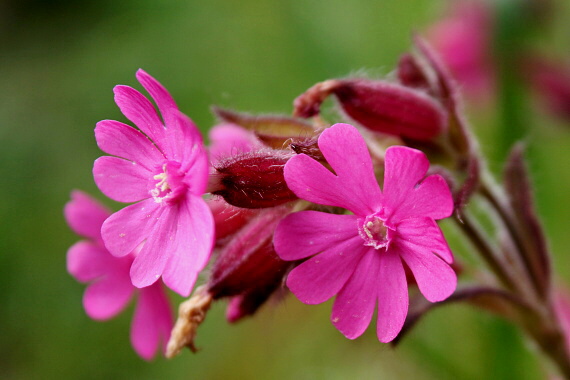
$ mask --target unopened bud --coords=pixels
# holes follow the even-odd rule
[[[232,205],[243,208],[263,208],[276,206],[298,198],[288,187],[284,178],[283,170],[286,163],[291,156],[281,151],[271,150],[264,151],[252,152],[236,156],[219,163],[216,167],[216,173],[210,175],[210,192],[223,197],[225,201]]]
[[[320,105],[326,96],[332,94],[336,96],[343,111],[351,118],[363,126],[374,131],[419,140],[430,140],[447,130],[447,113],[440,104],[424,92],[397,84],[381,81],[358,79],[353,80],[343,80],[329,81],[318,84],[296,99],[295,104],[295,113],[304,116],[311,116],[318,113]]]
[[[285,294],[285,290],[281,287],[282,283],[282,279],[278,278],[275,282],[265,287],[258,290],[242,294],[231,298],[226,309],[226,320],[230,323],[234,323],[239,321],[245,317],[255,314],[256,311],[275,294],[277,294],[277,296]]]
[[[216,237],[216,242],[229,236],[238,231],[242,227],[258,212],[255,210],[240,208],[230,205],[222,199],[217,197],[206,200],[214,217]]]
[[[531,81],[534,91],[546,109],[554,115],[565,121],[570,121],[570,64],[566,67],[560,64],[556,64],[544,61],[536,60],[527,65],[527,70],[530,75]]]
[[[236,234],[231,239],[221,250],[212,269],[212,273],[207,286],[210,294],[216,299],[226,297],[238,297],[231,303],[228,317],[230,321],[234,321],[246,315],[253,314],[282,283],[284,275],[290,267],[292,263],[281,260],[274,251],[272,242],[274,230],[279,222],[290,210],[284,207],[263,210]]]
[[[315,128],[309,123],[302,119],[278,115],[254,115],[232,111],[214,107],[213,112],[219,119],[227,123],[231,123],[253,132],[257,138],[267,146],[276,149],[284,148],[288,140],[292,138],[306,137],[313,136],[315,132]]]
[[[423,66],[418,62],[418,58],[413,55],[406,53],[400,57],[400,59],[398,63],[397,74],[399,80],[402,85],[413,88],[428,89],[431,87],[427,72]]]

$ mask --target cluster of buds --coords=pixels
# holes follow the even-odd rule
[[[475,141],[462,114],[457,86],[430,47],[417,37],[414,52],[401,57],[393,80],[358,78],[332,79],[316,84],[295,99],[293,116],[259,116],[213,108],[220,123],[210,131],[211,146],[205,147],[196,125],[180,111],[164,86],[141,70],[136,76],[152,97],[159,111],[140,92],[124,85],[115,87],[115,99],[121,110],[139,129],[111,120],[100,121],[95,132],[98,145],[109,155],[96,160],[93,171],[97,185],[105,195],[117,201],[134,203],[111,215],[91,201],[73,202],[70,226],[91,240],[90,246],[73,247],[68,254],[69,271],[80,281],[95,281],[90,290],[111,273],[124,291],[109,293],[99,289],[96,296],[117,307],[108,313],[99,302],[97,312],[109,318],[123,307],[134,290],[141,289],[141,306],[134,320],[160,319],[160,327],[151,327],[152,345],[140,343],[148,333],[134,328],[133,345],[147,359],[161,343],[167,357],[175,356],[185,345],[195,352],[195,336],[213,301],[228,300],[226,319],[233,323],[257,312],[270,298],[282,296],[288,288],[303,304],[318,304],[336,296],[330,321],[346,338],[355,339],[365,331],[377,309],[377,337],[382,343],[395,342],[434,305],[467,300],[516,320],[565,371],[568,359],[560,323],[549,324],[557,318],[551,299],[549,259],[544,236],[532,206],[532,196],[520,149],[514,150],[507,167],[504,192],[489,183]],[[475,285],[456,287],[460,271],[437,221],[451,216],[486,263],[491,276],[475,276]],[[473,220],[467,206],[476,192],[495,209],[500,241],[494,246]],[[190,295],[199,274],[209,265],[208,278],[179,309],[178,320],[169,334],[172,321],[163,295],[165,286],[185,297]],[[334,96],[344,119],[354,125],[329,122],[319,112],[325,98]],[[144,316],[158,310],[151,305],[161,305],[160,318]]]

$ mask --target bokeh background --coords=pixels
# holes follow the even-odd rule
[[[61,211],[72,189],[83,189],[117,210],[119,206],[103,198],[92,181],[92,161],[101,154],[94,141],[93,128],[100,119],[125,120],[113,102],[112,87],[120,83],[140,88],[133,75],[140,66],[160,80],[171,92],[181,108],[205,131],[215,122],[208,108],[213,104],[251,112],[290,113],[293,98],[318,81],[364,71],[376,77],[392,72],[399,55],[410,48],[412,32],[422,32],[442,15],[448,3],[434,0],[369,1],[363,0],[224,1],[140,0],[135,1],[3,0],[0,9],[0,379],[178,378],[199,379],[375,379],[540,379],[545,369],[535,356],[535,348],[525,342],[516,329],[500,319],[462,304],[433,311],[395,350],[376,341],[374,327],[354,342],[346,339],[329,323],[330,303],[305,307],[292,296],[280,303],[266,306],[254,317],[232,326],[224,322],[224,303],[216,304],[199,330],[198,345],[204,349],[195,355],[186,352],[170,362],[160,357],[149,363],[137,358],[128,340],[132,306],[117,318],[104,323],[89,320],[80,306],[84,288],[65,272],[66,249],[78,239],[67,227]],[[539,211],[548,232],[559,280],[570,282],[570,262],[568,224],[570,177],[570,125],[543,113],[530,99],[519,110],[526,124]],[[570,5],[562,0],[551,2],[556,8],[532,43],[542,51],[570,59]],[[495,171],[500,167],[497,135],[509,129],[493,101],[483,106],[467,105],[470,118]],[[454,244],[455,254],[459,257],[469,257],[469,247]]]

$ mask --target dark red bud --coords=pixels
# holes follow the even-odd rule
[[[541,221],[537,215],[534,205],[534,199],[532,186],[524,160],[524,149],[521,144],[517,144],[512,149],[506,163],[504,179],[507,196],[515,221],[515,225],[511,227],[518,232],[520,243],[519,249],[529,271],[532,275],[536,285],[544,296],[550,291],[551,273],[549,252],[545,235]]]
[[[231,239],[221,250],[214,264],[208,284],[208,292],[215,298],[230,297],[249,294],[253,295],[253,299],[259,300],[257,307],[281,284],[283,278],[291,263],[281,260],[274,251],[272,241],[274,230],[281,219],[291,211],[285,207],[276,208],[263,210],[236,234]]]
[[[256,210],[240,208],[231,205],[220,198],[212,198],[207,200],[208,205],[210,208],[214,217],[216,239],[217,243],[221,239],[223,239],[236,232],[242,227],[256,214]]]
[[[222,196],[227,203],[242,208],[264,208],[276,206],[297,199],[295,195],[287,186],[283,173],[284,167],[290,156],[274,149],[256,152],[252,152],[233,157],[219,164],[216,168],[217,173],[211,175],[211,181],[210,190],[213,194]]]
[[[291,138],[306,137],[314,135],[315,130],[311,124],[302,119],[285,116],[275,115],[254,115],[232,111],[214,107],[213,112],[222,121],[238,125],[245,129],[253,131],[258,138],[266,145],[275,149],[281,149],[285,147],[287,141]]]
[[[313,116],[319,112],[321,103],[330,93],[336,96],[342,109],[351,118],[363,126],[371,130],[397,136],[420,140],[430,140],[447,130],[447,113],[437,101],[422,91],[416,90],[399,84],[382,81],[359,79],[352,80],[331,80],[315,85],[295,100],[295,115],[306,117]]]
[[[414,43],[418,53],[425,65],[426,69],[432,74],[434,78],[430,93],[435,94],[437,99],[443,104],[449,116],[449,129],[447,133],[449,136],[453,145],[458,152],[472,156],[470,159],[474,159],[476,154],[476,144],[469,131],[469,127],[462,110],[459,86],[453,78],[448,69],[434,49],[421,37],[415,35]]]
[[[417,57],[407,53],[402,55],[398,63],[397,74],[399,80],[401,84],[408,87],[424,89],[430,89],[430,82],[428,78],[428,75],[424,67],[418,61]]]
[[[353,119],[370,130],[420,140],[429,140],[444,132],[447,127],[447,116],[440,104],[422,92],[397,84],[380,81],[358,80],[347,80],[334,91],[343,110]]]
[[[531,80],[531,84],[543,105],[549,112],[563,120],[570,121],[570,66],[566,67],[542,61],[536,61],[528,65],[528,70]]]
[[[232,297],[226,309],[226,320],[231,323],[237,322],[243,318],[252,315],[272,296],[281,289],[282,279],[277,279],[273,284],[268,284],[265,288],[245,293],[244,294]]]
[[[414,41],[415,46],[419,54],[426,61],[426,66],[433,74],[435,78],[432,92],[438,94],[438,98],[446,105],[446,108],[450,110],[450,112],[458,107],[459,97],[459,88],[442,59],[428,42],[419,36],[415,36]]]

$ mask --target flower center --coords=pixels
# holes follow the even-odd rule
[[[384,220],[377,214],[372,214],[363,219],[358,219],[358,227],[360,236],[364,241],[364,245],[374,247],[375,249],[386,248],[390,243],[394,230],[386,225]]]
[[[180,198],[181,195],[184,194],[188,186],[183,181],[184,177],[184,173],[179,170],[181,165],[175,161],[166,161],[161,167],[157,168],[156,173],[151,180],[149,193],[154,198],[155,202],[160,203],[167,201],[172,202]]]

